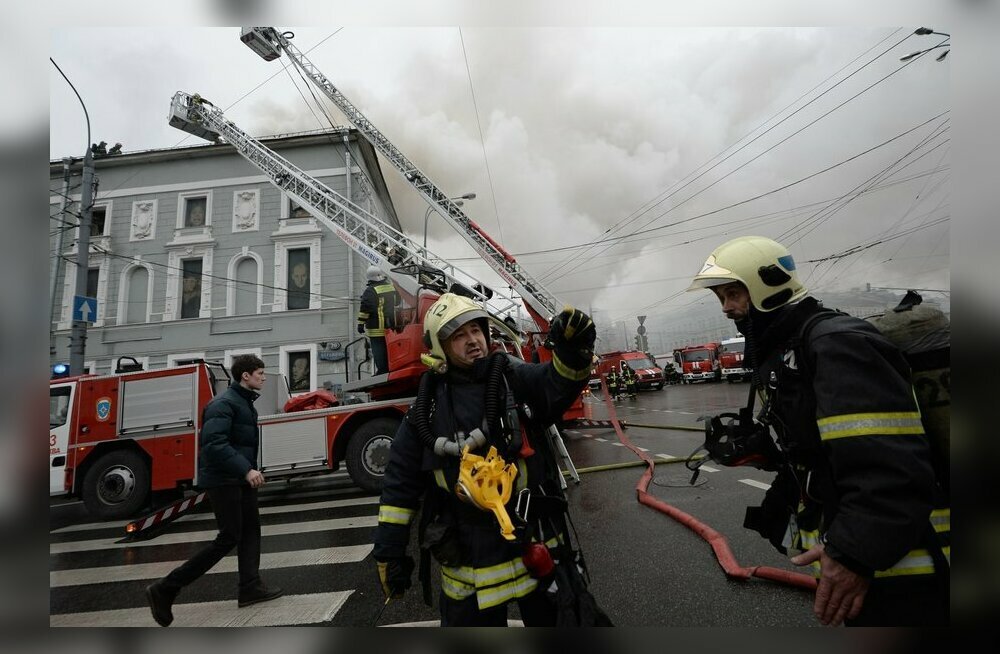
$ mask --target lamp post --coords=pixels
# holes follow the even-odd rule
[[[51,62],[68,83],[78,98],[83,109],[87,125],[87,146],[83,162],[81,189],[79,232],[77,247],[75,294],[78,298],[86,295],[89,266],[89,246],[91,227],[91,213],[93,201],[94,172],[93,157],[90,139],[91,135],[89,114],[79,93],[54,60],[50,58]],[[70,375],[79,375],[83,373],[85,354],[85,345],[87,337],[87,320],[72,320],[70,350]],[[77,300],[73,298],[74,306]]]
[[[455,201],[455,204],[460,207],[464,204],[463,200],[472,200],[476,198],[476,193],[470,192],[459,196],[448,199]],[[434,208],[433,204],[427,208],[425,212],[424,219],[423,246],[426,250],[427,240],[427,233],[428,221],[430,213]]]
[[[900,61],[908,61],[933,49],[944,47],[950,47],[950,42],[945,41],[939,44],[923,50],[917,51],[900,58]],[[914,31],[914,34],[919,36],[928,35],[938,35],[946,37],[950,40],[950,34],[935,31],[930,28],[920,27]],[[949,54],[950,50],[947,50],[936,58],[937,61],[941,61]]]

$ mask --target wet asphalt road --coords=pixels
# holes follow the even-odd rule
[[[672,518],[637,502],[636,489],[644,467],[588,471],[594,467],[639,460],[633,452],[620,445],[613,429],[567,431],[565,441],[576,468],[582,471],[580,484],[569,481],[568,493],[572,515],[591,573],[591,589],[601,606],[619,626],[815,626],[810,592],[759,578],[746,581],[728,579],[707,542]],[[138,576],[128,566],[178,561],[188,558],[204,541],[185,542],[185,535],[215,529],[210,513],[201,513],[167,526],[162,535],[138,547],[99,546],[88,551],[50,554],[51,571],[102,568],[112,571],[100,583],[52,582],[50,611],[53,616],[87,614],[80,619],[97,627],[121,616],[112,611],[144,611],[143,588],[151,579],[116,579],[119,574]],[[371,545],[373,526],[326,529],[323,520],[373,520],[378,508],[371,496],[354,488],[342,474],[291,484],[273,483],[262,492],[261,507],[274,507],[264,515],[263,553],[278,555]],[[742,528],[745,506],[759,503],[772,474],[749,468],[721,468],[702,472],[695,487],[689,484],[691,473],[680,463],[658,464],[649,494],[689,514],[724,537],[740,565],[798,570],[759,536]],[[631,425],[625,432],[633,444],[657,454],[686,458],[702,440],[701,432],[649,428],[635,425],[699,427],[698,416],[736,409],[746,402],[747,384],[716,383],[667,387],[615,403],[617,414]],[[330,592],[340,598],[325,623],[338,626],[369,626],[383,603],[370,555],[361,559],[321,565],[290,565],[261,571],[265,579],[299,598]],[[185,590],[178,601],[213,607],[235,603],[236,572],[209,574]],[[433,623],[438,612],[422,603],[418,585],[386,608],[378,624]],[[121,529],[96,526],[51,534],[53,549],[75,540],[120,539]],[[77,502],[52,501],[50,530],[91,521]],[[587,400],[595,420],[608,417],[603,400],[598,391]],[[277,602],[258,606],[266,624],[268,609],[278,614],[284,607]],[[332,509],[320,503],[343,499],[345,506]],[[518,620],[517,609],[512,607],[509,618]]]

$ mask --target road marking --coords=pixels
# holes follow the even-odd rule
[[[196,603],[174,604],[172,609],[175,619],[172,625],[187,627],[220,627],[287,626],[328,622],[343,606],[354,590],[340,592],[294,595],[286,595],[271,601],[239,609],[236,600]],[[126,609],[50,615],[50,627],[157,627],[148,607],[134,609]]]
[[[770,489],[770,484],[751,479],[740,479],[739,482],[764,490]]]
[[[361,497],[307,504],[296,504],[264,505],[259,508],[259,514],[267,515],[310,510],[316,510],[373,504],[379,504],[379,497]],[[73,525],[50,531],[50,534],[54,534],[105,528],[122,528],[133,521],[99,522]],[[214,520],[214,513],[210,512],[189,513],[175,519],[174,523]],[[281,499],[294,499],[291,497],[284,497]]]
[[[50,588],[104,583],[162,578],[183,562],[178,560],[150,563],[54,571],[50,572]],[[261,554],[260,569],[267,569],[360,562],[366,558],[373,548],[372,544]],[[238,571],[238,557],[234,555],[225,557],[206,574],[212,574],[234,572]]]
[[[662,453],[658,453],[654,455],[663,459],[669,461],[677,460],[679,458],[672,455]]]
[[[595,437],[594,439],[600,442],[609,442],[608,440],[601,437]]]
[[[84,551],[165,545],[212,540],[219,534],[215,529],[202,531],[162,534],[150,540],[118,543],[116,539],[104,539],[50,544],[50,554],[59,554]],[[262,526],[262,536],[293,534],[340,529],[371,527],[377,526],[378,520],[377,515],[316,521]]]
[[[701,465],[699,469],[704,471],[711,472],[719,472],[720,470],[715,468],[708,465]]]
[[[648,452],[650,451],[646,448],[640,447],[637,446],[637,449],[643,452]]]
[[[612,445],[622,447],[624,446],[623,443],[619,442],[611,442]]]

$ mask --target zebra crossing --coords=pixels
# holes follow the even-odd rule
[[[260,575],[267,584],[285,589],[284,597],[243,608],[237,608],[237,559],[235,550],[201,578],[182,591],[173,607],[174,626],[205,627],[248,626],[288,626],[330,623],[355,595],[379,592],[372,577],[372,539],[377,521],[378,497],[366,494],[344,478],[334,479],[332,487],[293,493],[264,489],[259,498],[262,530]],[[217,534],[214,517],[208,505],[179,517],[148,540],[121,543],[127,521],[82,523],[50,531],[50,627],[111,627],[156,626],[145,599],[144,587],[182,563]]]

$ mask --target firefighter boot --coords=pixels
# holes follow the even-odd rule
[[[145,587],[146,596],[154,619],[160,626],[167,627],[173,622],[172,606],[173,602],[176,597],[176,592],[172,592],[166,589],[161,582],[156,582]]]

